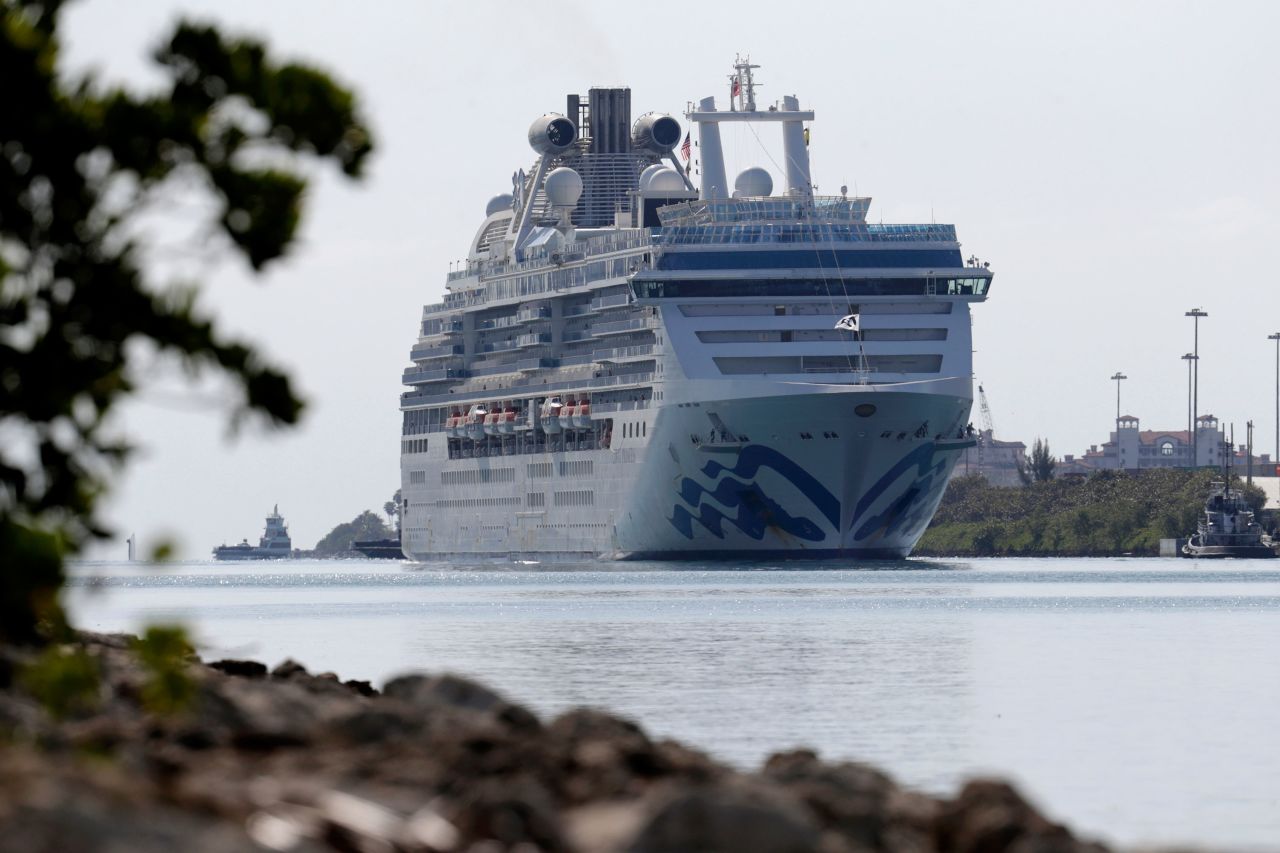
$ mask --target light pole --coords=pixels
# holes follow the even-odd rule
[[[1187,438],[1189,443],[1189,447],[1193,447],[1194,435],[1193,429],[1192,394],[1192,366],[1194,361],[1199,357],[1192,353],[1188,353],[1180,357],[1188,363],[1188,431]],[[1194,452],[1192,450],[1189,467],[1195,468]]]
[[[1269,334],[1267,339],[1276,340],[1276,422],[1275,426],[1276,442],[1276,454],[1273,458],[1273,462],[1277,467],[1276,473],[1280,473],[1280,332]]]
[[[1194,326],[1194,337],[1193,362],[1194,366],[1193,393],[1192,454],[1192,467],[1198,467],[1198,432],[1195,421],[1198,416],[1198,322],[1200,318],[1207,317],[1208,313],[1198,307],[1186,312],[1184,316],[1192,317]]]
[[[1121,449],[1120,442],[1120,428],[1121,406],[1120,397],[1121,381],[1129,378],[1118,370],[1110,379],[1116,382],[1117,390],[1116,419],[1116,447],[1117,471],[1123,468],[1120,456]]]

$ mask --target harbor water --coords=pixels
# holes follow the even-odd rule
[[[1051,815],[1086,835],[1119,844],[1183,843],[1280,850],[1280,568],[1266,561],[1002,559],[729,568],[712,564],[535,564],[419,565],[389,561],[192,562],[160,567],[131,563],[85,563],[74,566],[69,603],[77,625],[98,631],[136,631],[148,624],[181,622],[193,632],[204,658],[251,657],[272,664],[291,656],[312,669],[378,682],[403,671],[452,671],[474,676],[546,716],[579,704],[602,707],[639,721],[653,737],[675,737],[741,767],[754,767],[772,751],[808,745],[829,759],[866,761],[923,790],[947,794],[968,776],[993,774],[1012,779]]]

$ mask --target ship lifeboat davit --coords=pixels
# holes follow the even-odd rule
[[[589,398],[581,398],[574,413],[574,426],[579,429],[590,429],[592,424],[590,413],[590,402]]]
[[[484,436],[484,422],[488,412],[482,404],[472,405],[465,418],[464,429],[466,436],[474,440],[481,440]]]
[[[516,424],[518,419],[518,413],[514,407],[508,406],[502,412],[499,421],[499,431],[503,434],[510,434],[514,433]]]
[[[494,436],[500,434],[500,424],[502,417],[502,412],[500,407],[495,406],[487,412],[484,418],[483,429],[484,434]]]
[[[553,434],[561,432],[560,414],[564,407],[563,402],[557,397],[550,397],[542,404],[540,412],[540,421],[544,432]]]
[[[577,408],[577,402],[573,398],[567,399],[559,414],[559,423],[562,430],[571,430],[575,428],[575,416]]]

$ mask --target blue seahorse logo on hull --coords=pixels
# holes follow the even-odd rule
[[[931,498],[946,485],[946,456],[935,460],[935,444],[926,443],[907,454],[878,480],[861,498],[855,507],[850,529],[857,527],[854,538],[858,540],[887,537],[926,525],[932,516],[927,510],[932,503]],[[880,512],[863,518],[870,508],[905,474],[915,467],[915,479]]]
[[[697,522],[714,536],[723,539],[725,535],[723,525],[726,521],[751,538],[761,541],[767,531],[773,529],[807,541],[822,541],[826,536],[821,526],[810,518],[791,514],[761,488],[754,478],[763,467],[778,473],[799,490],[835,529],[839,529],[840,501],[804,468],[774,449],[760,445],[748,445],[739,452],[733,467],[729,468],[714,460],[707,462],[700,473],[715,484],[710,490],[691,478],[682,478],[678,490],[680,500],[697,511],[696,515],[680,503],[674,506],[670,523],[690,540],[694,537],[693,522]],[[706,496],[723,506],[737,511],[731,518],[714,506],[702,502]]]

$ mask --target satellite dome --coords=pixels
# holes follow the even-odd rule
[[[735,197],[766,197],[771,195],[773,187],[773,181],[768,171],[760,167],[751,167],[742,171],[735,180]]]
[[[513,195],[505,193],[497,195],[490,199],[486,205],[485,212],[486,218],[507,209],[511,208],[513,201]]]
[[[681,191],[685,189],[684,181],[674,169],[664,167],[651,174],[646,189],[650,191],[661,192]]]
[[[576,205],[583,189],[582,179],[576,171],[567,167],[561,167],[554,170],[547,175],[544,184],[544,191],[547,201],[554,207],[572,207]]]
[[[638,188],[642,191],[647,190],[649,182],[653,175],[662,171],[668,170],[670,168],[660,163],[649,166],[642,171],[638,180]]]

